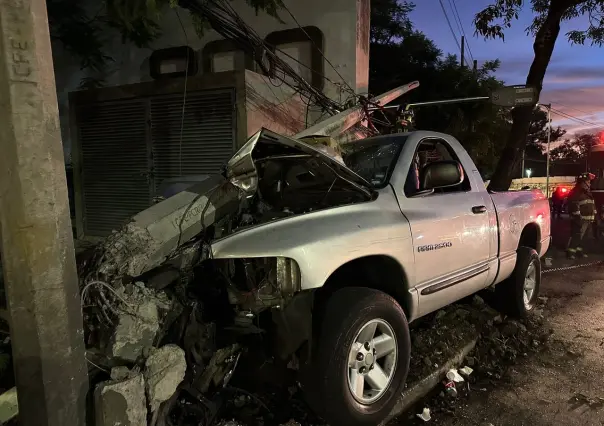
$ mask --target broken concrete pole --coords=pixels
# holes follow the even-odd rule
[[[147,426],[147,413],[145,393],[144,379],[142,374],[138,373],[129,379],[115,382],[114,381],[104,382],[98,385],[95,391],[95,426]]]
[[[156,411],[162,402],[166,401],[172,397],[178,386],[184,378],[187,367],[184,350],[176,345],[166,345],[156,350],[154,349],[146,361],[144,375],[149,406],[152,412]]]
[[[221,176],[214,176],[138,213],[123,229],[111,234],[97,249],[96,257],[97,263],[90,264],[90,268],[99,272],[110,281],[114,278],[124,276],[136,277],[160,265],[180,246],[202,231],[203,227],[209,226],[239,208],[240,191]]]
[[[135,305],[127,311],[121,312],[118,318],[118,323],[112,336],[109,348],[109,356],[114,359],[132,363],[142,356],[144,351],[152,347],[156,334],[160,327],[158,311],[158,307],[153,300],[147,300]]]

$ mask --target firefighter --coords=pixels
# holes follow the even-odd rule
[[[578,176],[576,184],[568,198],[568,208],[571,221],[571,237],[567,249],[567,254],[570,259],[575,259],[575,257],[586,257],[582,246],[582,242],[586,232],[592,225],[595,219],[595,203],[590,191],[591,176],[586,173]]]

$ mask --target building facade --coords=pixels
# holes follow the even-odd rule
[[[87,76],[58,46],[54,48],[57,86],[66,159],[73,164],[77,233],[80,238],[106,235],[152,203],[162,180],[183,175],[216,173],[246,138],[263,127],[292,135],[321,118],[322,112],[317,110],[278,76],[267,74],[259,68],[252,57],[214,31],[207,31],[201,39],[197,35],[185,10],[169,8],[163,16],[163,35],[147,50],[121,44],[121,39],[116,38],[110,50],[116,65],[105,76],[107,88],[77,91],[80,81]],[[257,14],[241,0],[231,2],[238,13],[299,75],[336,102],[343,103],[354,93],[367,92],[369,55],[369,0],[285,1],[295,21],[286,12],[280,13],[282,22],[261,12]],[[184,78],[181,71],[189,58],[193,58]]]

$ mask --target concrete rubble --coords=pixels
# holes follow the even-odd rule
[[[161,403],[169,400],[176,391],[178,386],[184,379],[187,366],[184,351],[176,345],[167,345],[152,351],[145,364],[144,376],[146,384],[146,392],[150,409],[153,413],[158,409]]]
[[[136,283],[128,286],[116,294],[124,301],[117,310],[117,323],[107,346],[107,355],[114,360],[133,363],[152,347],[157,334],[160,328],[160,313],[169,310],[171,305],[165,294],[152,292],[141,283]]]
[[[123,378],[124,370],[120,370],[116,377],[121,377],[120,379],[103,382],[96,386],[94,394],[95,406],[95,426],[147,426],[147,411],[145,393],[145,386],[143,374],[134,372]]]

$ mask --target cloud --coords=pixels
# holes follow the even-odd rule
[[[546,104],[551,102],[553,109],[564,113],[560,114],[553,113],[552,121],[555,126],[560,126],[567,130],[567,134],[586,133],[590,133],[600,131],[604,128],[604,84],[600,85],[601,86],[552,89],[544,89],[540,102]],[[564,117],[564,114],[571,117]]]

